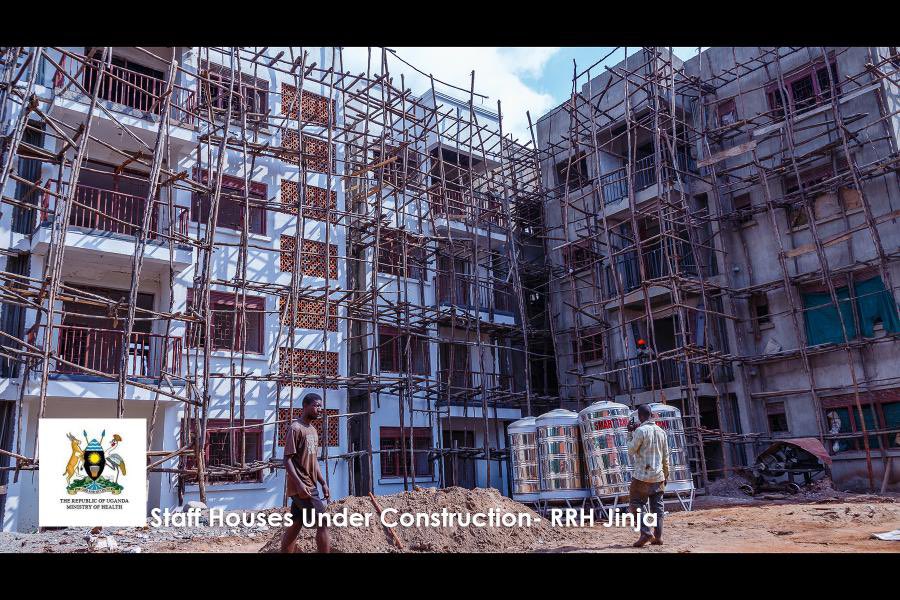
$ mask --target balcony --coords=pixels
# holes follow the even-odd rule
[[[688,369],[691,369],[691,384],[705,384],[712,383],[711,373],[715,374],[716,383],[720,383],[733,380],[733,374],[729,365],[710,365],[703,363],[697,363],[691,364],[683,360],[674,358],[662,358],[655,361],[640,357],[617,361],[615,365],[620,393],[625,393],[628,389],[627,373],[630,372],[632,391],[639,392],[682,386],[688,383]]]
[[[447,273],[437,276],[436,298],[439,305],[447,305],[488,314],[492,312],[497,316],[504,317],[510,324],[514,323],[515,300],[512,286],[507,283],[496,282],[492,284],[482,278],[477,281],[470,275],[462,275],[458,274],[454,277]]]
[[[628,180],[626,168],[621,167],[601,176],[599,181],[602,192],[603,205],[608,207],[616,205],[628,197]],[[635,161],[633,170],[635,195],[657,183],[656,176],[655,157],[651,155]],[[678,153],[678,170],[682,173],[680,177],[684,181],[684,172],[696,173],[697,169],[693,159],[688,152],[683,151]],[[663,170],[663,179],[669,181],[677,181],[677,172],[667,163]]]
[[[508,222],[502,208],[502,204],[499,199],[491,195],[475,192],[474,199],[469,192],[447,190],[442,194],[438,192],[429,192],[429,199],[436,229],[452,229],[455,236],[472,237],[471,227],[479,228],[481,237],[487,237],[500,242],[505,241]]]
[[[667,258],[662,247],[658,246],[643,253],[643,263],[647,279],[651,280],[669,276],[676,273],[682,276],[698,276],[700,272],[695,257],[688,244],[683,244],[678,259],[678,270],[674,269],[675,258],[671,255]],[[633,251],[624,255],[617,256],[614,263],[622,286],[621,293],[626,294],[640,287],[642,282],[639,265]],[[605,270],[608,299],[616,297],[616,283],[611,267],[607,266]],[[704,269],[703,274],[707,276],[715,273],[714,261],[710,263],[710,269]],[[674,254],[675,249],[669,251]]]
[[[122,330],[103,329],[66,325],[54,326],[57,357],[73,365],[56,361],[52,372],[58,375],[89,375],[76,367],[81,367],[109,375],[118,375],[125,334]],[[156,379],[160,378],[163,374],[180,375],[182,367],[181,338],[150,333],[134,332],[128,338],[126,375],[130,377]]]
[[[76,184],[75,202],[70,211],[69,226],[110,233],[138,237],[142,228],[147,198],[80,184]],[[156,200],[152,209],[148,239],[155,240],[168,235],[169,209],[167,204]],[[186,207],[174,206],[174,233],[187,237],[190,212]],[[49,215],[43,214],[44,220]]]
[[[121,107],[130,113],[135,111],[144,119],[150,115],[160,117],[167,84],[161,77],[139,72],[116,64],[107,66],[100,88],[98,97]],[[82,85],[90,95],[103,65],[102,61],[91,58],[64,56],[61,63],[67,74]],[[196,96],[194,91],[178,85],[173,85],[169,116],[173,121],[193,125],[194,120],[193,111],[196,105]],[[53,87],[69,94],[84,96],[79,90],[71,91],[73,87],[70,79],[57,70],[53,78]]]
[[[136,240],[142,228],[147,199],[143,197],[77,183],[69,218],[69,227],[66,237],[66,246],[72,249],[70,256],[85,264],[93,263],[100,269],[111,267],[129,267],[137,251]],[[175,243],[173,265],[178,273],[191,264],[192,254],[190,247],[181,243],[187,238],[189,221],[189,208],[180,206],[169,207],[167,203],[156,200],[151,211],[151,221],[144,253],[144,266],[151,271],[167,270],[169,266],[168,239],[172,238]],[[23,239],[15,248],[41,255],[49,251],[52,233],[50,225],[53,218],[49,193],[43,199],[36,230],[30,239]],[[170,222],[173,226],[170,237]]]

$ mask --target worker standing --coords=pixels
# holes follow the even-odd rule
[[[637,515],[638,507],[645,514],[656,514],[655,536],[649,527],[640,517],[641,536],[632,546],[641,548],[649,542],[655,545],[662,545],[662,524],[664,513],[663,497],[665,484],[669,474],[669,450],[666,433],[654,422],[650,419],[652,411],[648,404],[641,404],[637,410],[639,423],[631,422],[628,426],[628,452],[633,465],[633,470],[629,494],[629,511]]]
[[[300,417],[291,423],[285,439],[284,461],[286,474],[287,494],[291,499],[291,514],[294,522],[284,531],[281,542],[281,552],[286,553],[292,552],[296,538],[305,521],[316,525],[316,543],[318,552],[325,553],[330,552],[329,530],[319,523],[319,514],[324,513],[326,505],[322,498],[329,499],[330,491],[318,465],[318,433],[313,423],[319,419],[322,411],[322,399],[318,394],[310,393],[303,397]],[[317,482],[322,486],[322,497],[319,496]]]

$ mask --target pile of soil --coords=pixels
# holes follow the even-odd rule
[[[553,547],[565,542],[570,534],[562,528],[552,528],[547,519],[534,520],[539,516],[526,506],[501,495],[498,490],[491,488],[470,490],[457,487],[440,489],[429,488],[376,497],[381,509],[395,508],[401,513],[439,513],[445,508],[452,513],[488,513],[492,509],[498,513],[530,514],[532,526],[489,526],[409,527],[399,526],[392,528],[403,545],[402,550],[396,546],[389,532],[381,523],[377,511],[368,497],[349,496],[328,505],[328,513],[335,514],[346,508],[349,513],[372,514],[369,526],[330,527],[331,552],[348,553],[438,552],[521,552]],[[298,538],[296,552],[315,552],[315,530],[303,528]],[[273,553],[280,551],[281,530],[277,530],[260,552]],[[391,514],[391,521],[397,521],[399,515]]]
[[[708,488],[708,495],[712,496],[732,498],[741,498],[746,499],[751,497],[748,494],[740,489],[740,486],[749,484],[749,480],[740,475],[731,475],[711,482]]]

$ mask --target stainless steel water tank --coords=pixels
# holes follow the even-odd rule
[[[590,493],[583,481],[582,466],[582,456],[578,415],[570,410],[555,409],[536,418],[537,441],[541,480],[540,497],[542,501],[567,500],[589,498]]]
[[[608,401],[598,401],[584,409],[578,414],[581,431],[588,482],[592,494],[597,497],[627,495],[631,478],[632,469],[628,453],[627,429],[631,411],[626,405]]]
[[[674,491],[691,491],[694,487],[687,455],[687,446],[683,420],[680,412],[675,406],[659,403],[651,403],[650,407],[652,412],[651,419],[666,432],[670,451],[670,471],[665,488],[667,492]]]
[[[536,433],[535,417],[526,417],[508,425],[509,443],[511,462],[513,499],[520,502],[537,502],[540,498],[540,477]]]

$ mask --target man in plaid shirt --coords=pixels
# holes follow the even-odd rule
[[[641,404],[637,411],[640,424],[630,423],[628,427],[628,452],[632,462],[633,470],[629,494],[630,498],[629,511],[635,514],[639,507],[643,513],[652,513],[656,515],[655,537],[651,532],[650,527],[640,518],[641,537],[632,546],[641,547],[650,542],[655,545],[662,545],[662,521],[664,513],[663,498],[665,484],[669,474],[669,450],[666,433],[650,419],[652,410],[648,404]],[[649,512],[646,507],[649,500]]]

